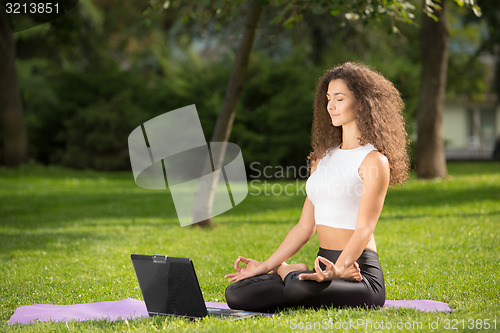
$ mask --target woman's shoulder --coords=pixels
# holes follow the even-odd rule
[[[389,163],[387,157],[383,154],[377,150],[371,150],[366,156],[362,163],[362,165],[368,166],[381,167],[389,167]]]
[[[362,179],[364,179],[367,177],[384,177],[384,178],[390,174],[390,166],[387,157],[377,150],[372,150],[367,154],[362,163],[359,169],[359,172]]]

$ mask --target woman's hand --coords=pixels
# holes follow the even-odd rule
[[[234,262],[234,267],[237,272],[235,273],[226,274],[224,277],[229,278],[229,282],[240,281],[256,275],[264,274],[268,273],[267,269],[265,268],[263,264],[255,260],[246,258],[242,256],[238,256],[238,259]],[[244,267],[240,266],[241,261],[246,264]]]
[[[319,282],[333,280],[339,278],[341,278],[352,281],[361,281],[362,279],[361,273],[359,268],[359,264],[356,262],[347,269],[342,273],[340,271],[332,262],[327,259],[323,257],[318,256],[315,261],[315,273],[304,273],[299,275],[299,280],[311,280]],[[321,270],[319,264],[319,260],[326,266],[325,270]]]
[[[362,279],[361,270],[360,272],[359,264],[356,262],[355,261],[353,265],[352,265],[347,269],[345,271],[341,276],[341,278],[351,281],[361,281]]]
[[[341,272],[332,262],[327,259],[323,257],[318,256],[315,261],[315,273],[303,273],[299,275],[299,280],[310,280],[320,282],[334,280],[341,277]],[[326,266],[324,271],[321,269],[319,263],[320,261]]]

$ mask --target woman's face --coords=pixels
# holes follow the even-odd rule
[[[339,79],[330,81],[326,95],[328,101],[327,104],[327,110],[331,118],[332,124],[335,126],[345,126],[353,123],[355,124],[356,117],[354,111],[354,106],[355,102],[353,94],[347,87],[343,80]]]

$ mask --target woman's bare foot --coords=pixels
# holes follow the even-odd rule
[[[277,274],[279,274],[283,281],[287,274],[293,271],[304,271],[308,270],[308,269],[307,265],[303,263],[293,264],[288,264],[284,262],[278,267],[277,272]]]
[[[341,277],[341,278],[352,281],[361,281],[362,279],[361,273],[360,272],[359,265],[357,262],[353,262],[355,263],[349,267],[344,273]]]

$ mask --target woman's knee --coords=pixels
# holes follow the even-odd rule
[[[246,298],[243,294],[243,289],[239,287],[238,281],[234,283],[229,285],[225,290],[225,298],[227,303],[230,308],[235,309],[243,309],[245,306],[245,301],[248,302]]]
[[[310,281],[303,281],[296,279],[290,279],[285,285],[284,291],[285,297],[293,302],[298,305],[306,303],[311,297],[314,297],[314,293],[310,288]]]
[[[287,303],[283,293],[283,282],[277,274],[264,274],[233,283],[226,288],[225,293],[226,302],[230,308],[251,311],[266,311]]]

